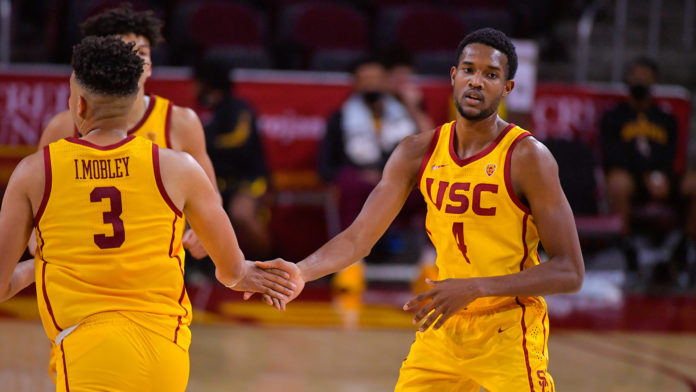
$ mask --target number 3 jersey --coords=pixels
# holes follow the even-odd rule
[[[539,263],[538,247],[539,239],[537,229],[529,209],[519,201],[514,192],[510,178],[510,158],[515,144],[530,133],[510,123],[484,151],[463,160],[456,155],[454,147],[455,122],[442,125],[436,130],[420,170],[418,186],[427,204],[426,230],[437,251],[436,263],[439,269],[439,279],[485,277],[514,274]],[[465,309],[470,312],[495,310],[509,306],[517,306],[515,297],[485,297],[476,299]],[[535,300],[530,298],[518,298],[522,300]]]
[[[184,285],[184,251],[182,245],[184,222],[182,213],[171,201],[164,188],[160,174],[159,148],[146,138],[131,136],[111,146],[98,146],[81,139],[69,138],[48,145],[43,149],[46,181],[43,199],[34,221],[37,236],[36,285],[41,318],[48,336],[53,341],[65,330],[75,326],[88,316],[101,312],[118,311],[134,322],[167,338],[187,350],[190,342],[191,307]]]

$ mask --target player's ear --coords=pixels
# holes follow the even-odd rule
[[[76,114],[79,119],[85,120],[87,115],[87,101],[84,96],[80,95],[78,95],[77,102]]]
[[[450,72],[451,81],[451,85],[454,86],[454,81],[455,75],[457,71],[457,67],[453,66],[452,65]]]
[[[504,90],[503,93],[503,97],[507,97],[513,89],[515,85],[515,84],[514,80],[507,80],[505,84]]]

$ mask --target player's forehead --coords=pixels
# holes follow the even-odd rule
[[[135,43],[134,49],[150,48],[150,44],[148,40],[145,36],[134,34],[136,33],[128,33],[124,34],[119,34],[118,36],[123,42],[130,43]]]
[[[488,67],[497,68],[501,69],[507,65],[507,57],[504,53],[493,47],[480,43],[470,43],[464,47],[459,59],[459,65],[466,64]]]

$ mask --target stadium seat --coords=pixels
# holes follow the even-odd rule
[[[313,57],[318,54],[319,58],[312,67],[327,66],[334,69],[344,64],[344,59],[352,58],[365,51],[367,46],[368,32],[367,22],[365,16],[355,9],[345,5],[326,3],[306,3],[289,6],[281,10],[279,17],[279,28],[277,32],[277,42],[279,46],[294,48],[295,53],[285,53],[286,55],[299,57],[299,59],[289,59],[288,62],[307,66],[314,63]],[[338,54],[336,61],[330,61],[331,54]]]
[[[209,1],[211,2],[183,2],[175,7],[169,26],[169,37],[174,47],[174,55],[179,63],[187,64],[193,61],[194,56],[200,56],[211,50],[225,52],[227,56],[234,59],[235,66],[266,67],[270,66],[270,61],[265,46],[266,37],[265,30],[265,21],[254,9],[245,3],[235,2]]]

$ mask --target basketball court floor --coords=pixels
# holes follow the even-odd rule
[[[409,293],[368,293],[366,303],[357,311],[345,311],[332,304],[330,295],[319,289],[309,299],[302,297],[284,312],[278,312],[258,302],[243,302],[232,296],[212,294],[205,308],[194,311],[193,340],[191,348],[191,369],[188,391],[311,392],[319,391],[356,392],[391,391],[397,379],[399,367],[413,339],[415,329],[410,323],[411,315],[401,311],[394,303],[379,303],[382,295],[401,300]],[[651,391],[696,392],[696,331],[696,313],[693,300],[666,299],[679,305],[654,313],[655,302],[630,303],[618,324],[611,325],[605,320],[616,320],[616,312],[604,309],[594,313],[572,311],[559,316],[556,329],[551,302],[550,372],[554,377],[558,391],[646,392]],[[55,389],[45,370],[50,346],[39,322],[33,295],[24,295],[0,305],[0,391],[50,391]],[[197,294],[194,288],[191,297],[195,303]],[[654,324],[642,323],[643,319],[653,320]]]

